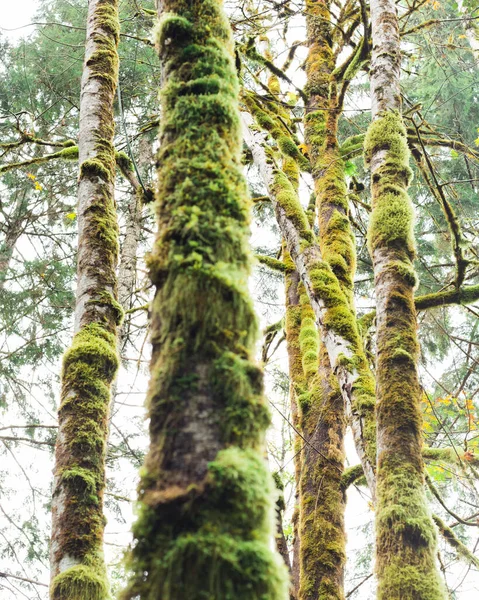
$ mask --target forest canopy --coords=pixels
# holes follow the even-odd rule
[[[0,28],[0,599],[77,600],[470,600],[479,594],[479,2],[475,0],[37,0],[19,29]]]

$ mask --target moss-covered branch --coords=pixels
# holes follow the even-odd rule
[[[356,483],[364,477],[364,472],[361,464],[357,464],[359,465],[354,465],[345,469],[341,478],[341,488],[345,491],[352,485]]]
[[[460,557],[468,563],[474,566],[479,569],[479,558],[471,551],[468,548],[456,535],[452,529],[444,523],[444,522],[438,515],[433,515],[433,520],[437,527],[440,533],[446,541],[457,553]]]
[[[269,256],[260,254],[257,254],[256,257],[258,262],[272,270],[278,272],[284,273],[288,271],[288,265],[284,263],[284,261],[279,260]]]
[[[78,160],[78,148],[72,140],[70,144],[61,150],[54,153],[32,158],[27,160],[14,163],[11,163],[0,166],[0,174],[19,168],[32,165],[41,164],[60,158],[66,160]]]

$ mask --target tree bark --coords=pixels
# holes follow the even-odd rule
[[[78,225],[79,230],[77,280],[74,340],[63,361],[61,403],[59,409],[59,427],[55,458],[53,498],[52,503],[51,600],[79,598],[102,600],[108,598],[108,585],[102,551],[104,525],[103,494],[105,483],[105,454],[110,388],[118,366],[116,331],[123,314],[117,299],[116,267],[118,254],[118,229],[114,196],[115,163],[113,106],[118,75],[118,59],[117,48],[119,37],[118,0],[90,0],[88,7],[86,50],[81,86],[79,146]]]
[[[288,369],[290,381],[290,399],[292,424],[299,431],[299,418],[298,399],[306,390],[306,383],[303,371],[299,338],[301,322],[301,311],[299,290],[300,278],[287,251],[283,248],[285,254],[284,262],[288,269],[285,276],[285,293],[286,305],[285,328],[288,359]],[[301,456],[303,441],[295,431],[293,448],[295,472],[295,506],[293,514],[293,552],[291,568],[292,594],[294,598],[298,598],[300,579],[300,545],[299,522],[300,499],[299,492],[301,473]]]
[[[372,0],[371,11],[373,49],[371,68],[371,84],[373,119],[365,140],[365,158],[371,168],[372,182],[372,211],[368,235],[369,248],[373,259],[375,278],[377,335],[376,384],[377,408],[377,501],[376,524],[376,566],[378,578],[378,599],[397,600],[408,598],[438,600],[446,597],[435,562],[436,532],[429,512],[424,486],[424,469],[421,451],[423,442],[420,406],[421,393],[417,370],[418,351],[417,328],[413,294],[416,280],[412,262],[415,251],[413,209],[407,191],[411,173],[406,133],[400,112],[400,41],[396,6],[393,0]]]
[[[152,361],[148,400],[150,423],[150,446],[139,487],[140,515],[134,529],[136,543],[130,558],[132,578],[122,597],[167,600],[213,598],[245,600],[255,597],[278,600],[288,597],[287,572],[279,556],[270,549],[274,528],[274,486],[263,459],[263,437],[269,418],[262,394],[262,374],[251,357],[256,333],[256,320],[247,287],[249,266],[246,188],[241,166],[241,132],[238,107],[238,85],[230,27],[219,0],[164,0],[157,35],[162,71],[162,108],[156,212],[159,232],[149,260],[150,275],[156,291],[151,310]]]

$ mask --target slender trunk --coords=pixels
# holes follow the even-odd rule
[[[416,279],[412,262],[415,251],[412,204],[407,192],[411,174],[406,134],[400,111],[400,42],[396,6],[393,0],[372,0],[371,7],[373,48],[371,78],[373,120],[365,139],[365,155],[372,174],[372,210],[368,239],[374,267],[375,278],[377,334],[376,385],[377,407],[377,449],[376,565],[378,578],[378,599],[397,600],[408,598],[423,600],[438,600],[446,597],[435,562],[436,533],[428,508],[424,485],[424,469],[421,451],[423,445],[420,408],[421,391],[417,371],[418,349],[416,316],[413,295]]]
[[[102,600],[108,598],[108,585],[102,550],[104,524],[103,507],[103,493],[105,482],[105,453],[110,387],[118,366],[116,331],[123,312],[116,299],[116,267],[118,252],[118,230],[114,197],[115,166],[113,105],[118,74],[117,46],[119,37],[118,0],[89,0],[86,51],[81,87],[80,108],[78,214],[79,239],[74,340],[63,361],[61,404],[59,408],[59,429],[56,450],[52,507],[51,582],[51,600]]]
[[[308,374],[308,393],[301,404],[301,431],[306,441],[302,457],[300,496],[301,583],[299,596],[301,600],[344,599],[344,572],[346,545],[344,526],[345,497],[341,485],[341,478],[344,467],[344,438],[346,423],[345,405],[324,346],[320,350],[318,336],[314,323],[314,313],[307,297],[303,299],[301,336],[302,340],[303,364],[315,366],[316,370]],[[305,89],[308,99],[305,117],[305,135],[311,163],[319,221],[319,242],[322,259],[331,267],[354,317],[353,282],[355,270],[355,253],[354,240],[348,218],[348,203],[343,162],[340,157],[337,139],[337,123],[340,109],[332,76],[335,66],[335,61],[331,38],[330,5],[329,1],[315,2],[307,0],[306,5],[306,16],[309,52],[306,64],[307,80]],[[370,441],[363,437],[355,441],[369,451]],[[314,362],[303,360],[314,352],[317,358]],[[319,371],[316,366],[319,357]]]
[[[148,266],[156,291],[151,310],[152,361],[149,391],[150,443],[139,491],[140,515],[135,527],[136,542],[130,560],[133,576],[123,598],[175,600],[208,598],[281,600],[288,597],[287,572],[279,556],[269,548],[274,532],[274,487],[263,459],[263,437],[269,418],[262,394],[262,375],[251,359],[256,330],[256,320],[247,287],[248,267],[248,210],[245,184],[240,163],[241,141],[238,106],[238,88],[231,31],[219,0],[165,0],[157,38],[162,64],[162,113],[156,210],[159,232]]]
[[[300,280],[299,274],[295,269],[290,257],[284,248],[285,257],[284,261],[288,268],[285,277],[285,285],[286,309],[285,326],[290,383],[290,397],[292,421],[295,428],[299,431],[299,420],[298,399],[306,390],[306,383],[303,371],[299,338],[301,322],[301,311],[299,290]],[[293,516],[293,556],[291,568],[293,597],[297,598],[299,593],[300,569],[299,501],[299,492],[301,472],[301,456],[303,441],[299,435],[294,432],[294,443],[293,447],[295,471],[295,506]]]
[[[25,216],[27,201],[26,194],[19,194],[16,200],[14,209],[11,216],[5,224],[4,231],[5,236],[3,242],[0,243],[0,291],[4,289],[7,274],[17,241],[23,232],[26,215]]]
[[[300,427],[304,442],[301,461],[300,498],[300,582],[299,599],[304,600],[340,600],[344,598],[343,584],[346,553],[346,539],[344,527],[345,496],[342,489],[341,481],[344,465],[344,437],[346,422],[344,403],[336,378],[331,369],[327,353],[323,345],[320,349],[314,314],[306,293],[301,298],[302,310],[300,339],[303,365],[308,382],[308,391],[300,397]]]

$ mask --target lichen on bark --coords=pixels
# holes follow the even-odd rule
[[[134,527],[135,543],[128,562],[133,575],[121,598],[175,600],[179,598],[239,600],[243,599],[274,600],[287,598],[287,573],[279,558],[268,546],[274,531],[274,488],[262,457],[263,436],[270,418],[262,396],[262,374],[251,358],[256,332],[256,320],[247,287],[250,259],[248,244],[248,201],[240,162],[241,144],[238,104],[238,86],[230,27],[219,0],[166,0],[157,30],[157,42],[163,67],[162,112],[156,209],[159,233],[147,263],[156,291],[151,310],[151,338],[153,347],[148,402],[150,422],[150,447],[142,472],[139,494],[139,517]]]

